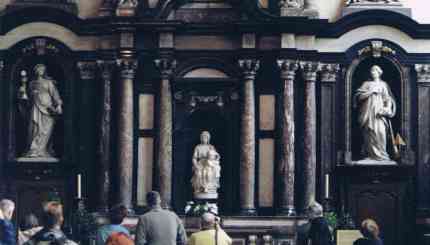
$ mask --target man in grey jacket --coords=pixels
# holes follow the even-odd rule
[[[187,239],[185,230],[181,220],[174,212],[162,209],[160,205],[161,201],[160,194],[154,190],[146,194],[147,201],[150,211],[139,217],[138,224],[136,230],[136,234],[135,245],[174,245],[178,244],[185,245],[187,244]]]

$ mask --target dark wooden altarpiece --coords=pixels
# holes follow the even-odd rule
[[[405,32],[415,39],[430,39],[430,28],[394,12],[374,10],[349,15],[336,22],[305,17],[277,17],[254,6],[236,1],[228,1],[234,7],[225,13],[220,10],[181,9],[179,3],[165,3],[152,10],[138,8],[135,17],[108,16],[90,19],[80,19],[73,12],[47,5],[28,5],[24,8],[7,8],[0,18],[0,31],[2,35],[23,24],[44,21],[62,26],[83,37],[117,35],[121,41],[118,47],[91,51],[74,50],[57,40],[43,36],[26,39],[0,52],[1,65],[0,84],[0,196],[11,198],[18,203],[17,220],[30,210],[37,210],[39,204],[55,196],[64,202],[69,216],[73,211],[73,201],[76,196],[76,174],[82,174],[84,194],[88,210],[102,212],[118,201],[126,202],[139,215],[145,208],[137,204],[137,139],[141,135],[155,137],[154,164],[165,139],[160,130],[168,120],[159,108],[161,104],[171,108],[171,182],[162,177],[165,170],[154,167],[153,185],[156,190],[166,185],[171,186],[171,194],[161,193],[170,197],[170,207],[182,215],[186,201],[191,200],[191,155],[201,130],[209,130],[213,133],[212,142],[223,157],[223,164],[219,205],[227,230],[234,234],[237,244],[253,244],[254,238],[262,244],[277,236],[275,227],[294,227],[286,233],[294,245],[299,224],[306,220],[305,211],[310,176],[314,178],[317,201],[324,203],[324,175],[330,174],[331,201],[329,207],[340,214],[351,214],[356,224],[373,215],[381,225],[386,244],[403,244],[413,238],[421,239],[427,228],[424,221],[430,217],[430,171],[429,165],[430,133],[429,53],[409,53],[390,40],[368,40],[357,43],[341,54],[281,48],[281,34],[313,35],[319,38],[339,38],[342,34],[359,27],[374,24],[391,26]],[[368,76],[370,65],[380,65],[385,72],[382,78],[389,82],[399,109],[392,126],[407,141],[395,166],[350,166],[352,162],[359,159],[361,139],[352,102],[353,93]],[[55,79],[64,102],[63,114],[56,124],[53,140],[60,162],[20,162],[17,158],[23,151],[26,127],[18,112],[17,97],[21,69],[30,70],[37,63],[47,64],[49,75]],[[244,89],[246,83],[254,84],[255,102],[260,95],[268,94],[276,97],[276,129],[267,131],[255,129],[255,144],[258,148],[258,139],[275,138],[274,207],[260,207],[257,201],[259,182],[245,179],[241,163],[243,156],[242,121],[246,94],[249,90]],[[256,44],[251,48],[236,47],[229,50],[215,50],[204,46],[187,50],[161,44],[165,33],[180,37],[214,35],[240,40],[247,34],[255,34]],[[295,112],[294,151],[285,153],[282,147],[288,141],[283,133],[284,97],[283,82],[293,81],[294,98],[291,102]],[[140,93],[156,95],[154,130],[138,130],[138,106],[126,107],[137,100]],[[292,187],[285,181],[280,162],[284,154],[294,154],[295,180]],[[222,71],[227,78],[188,78],[183,75],[196,68],[209,68]],[[191,95],[206,97],[222,96],[223,106],[209,100],[194,107],[189,105]],[[253,62],[245,73],[238,65],[238,60],[259,60],[259,68]],[[171,100],[168,104],[159,95],[165,85],[168,81]],[[278,60],[293,60],[298,67],[290,66],[279,69]],[[295,206],[296,216],[285,217],[286,203]],[[259,175],[258,150],[249,153],[255,156],[254,177]],[[177,66],[167,63],[155,66],[154,59],[177,60]],[[315,166],[309,174],[309,155],[316,157]],[[305,97],[316,103],[314,108],[305,108]],[[179,8],[175,20],[166,20],[170,13]],[[374,50],[374,41],[383,43],[384,50]],[[315,133],[311,134],[303,127],[315,124]],[[320,64],[316,70],[299,63]],[[255,106],[254,120],[257,126],[259,107]],[[131,133],[132,142],[124,142]],[[308,145],[315,139],[315,148]],[[242,189],[244,183],[251,191]]]

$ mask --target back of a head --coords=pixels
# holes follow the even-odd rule
[[[371,219],[365,219],[361,224],[360,230],[364,237],[375,239],[379,238],[379,227],[375,221]]]
[[[12,217],[7,217],[8,215],[11,216],[15,208],[15,206],[14,202],[8,199],[2,199],[0,202],[0,209],[5,217],[6,219],[10,219]]]
[[[323,215],[323,207],[319,204],[315,202],[309,206],[308,210],[308,214],[311,219],[317,218],[318,217],[322,217]]]
[[[112,208],[110,211],[109,216],[110,214],[110,220],[112,224],[121,224],[126,216],[127,216],[128,212],[127,207],[126,209],[125,205],[120,204],[113,207]]]
[[[216,222],[216,216],[214,214],[207,212],[201,216],[201,223],[202,229],[208,229],[213,228]]]
[[[157,191],[151,191],[147,193],[146,196],[147,203],[149,207],[157,206],[161,204],[161,200],[160,195]]]
[[[44,208],[43,221],[43,226],[47,228],[53,228],[58,225],[59,226],[61,226],[64,220],[63,213],[63,209],[61,203],[53,201],[46,204]]]

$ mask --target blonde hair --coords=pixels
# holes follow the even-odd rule
[[[44,209],[43,222],[45,227],[51,228],[55,226],[56,225],[62,225],[64,221],[63,211],[63,207],[61,203],[56,201],[52,201],[50,202],[49,202],[44,205]]]
[[[366,219],[362,221],[361,225],[360,230],[363,235],[363,236],[373,238],[375,239],[379,237],[379,233],[380,233],[379,227],[376,222],[372,219]]]

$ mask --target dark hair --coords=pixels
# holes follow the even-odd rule
[[[28,213],[30,214],[25,215],[21,222],[21,228],[22,230],[26,230],[39,226],[39,222],[37,217],[32,213]]]
[[[120,205],[115,205],[115,206],[111,208],[109,215],[111,223],[114,224],[121,224],[128,213],[128,209],[124,206],[126,205],[118,204]]]
[[[44,210],[43,219],[42,219],[44,227],[48,228],[52,228],[56,225],[62,225],[63,221],[64,221],[63,210],[62,205],[58,202],[52,201],[54,202],[50,202],[45,205]]]
[[[146,194],[146,198],[148,206],[154,206],[159,205],[161,201],[160,194],[156,191],[151,191]]]

